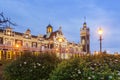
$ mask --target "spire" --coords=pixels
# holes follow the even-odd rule
[[[58,33],[62,35],[62,27],[60,26],[58,31],[60,32]]]
[[[60,31],[62,31],[62,27],[60,25],[59,30]]]
[[[86,16],[84,16],[84,22],[86,22]]]
[[[84,17],[83,29],[84,28],[88,27],[87,26],[86,21],[86,17]]]

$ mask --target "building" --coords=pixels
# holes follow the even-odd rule
[[[1,13],[0,16],[0,27],[2,27],[5,23],[6,26],[4,28],[0,28],[0,60],[5,59],[15,59],[23,54],[24,51],[30,51],[34,53],[36,55],[42,52],[47,52],[56,53],[57,56],[61,58],[68,58],[74,56],[79,56],[88,53],[90,53],[90,31],[88,27],[87,26],[86,22],[84,22],[83,26],[80,30],[80,34],[81,42],[79,43],[69,42],[64,35],[62,31],[62,27],[59,27],[59,29],[54,31],[52,26],[49,24],[46,28],[46,34],[40,35],[42,34],[36,35],[32,35],[30,29],[28,29],[24,32],[23,33],[14,31],[12,30],[14,29],[9,26],[6,25],[8,23],[11,24],[11,23],[8,19],[4,17],[3,13]],[[13,26],[13,23],[12,24]]]
[[[73,42],[69,42],[65,37],[62,31],[62,27],[59,27],[59,29],[55,31],[54,31],[52,26],[49,24],[46,28],[46,34],[44,35],[37,35],[39,36],[33,35],[31,34],[31,30],[29,29],[27,29],[24,33],[13,31],[13,28],[9,27],[10,26],[3,28],[5,29],[0,29],[0,60],[5,59],[15,59],[21,55],[25,51],[30,51],[34,53],[34,54],[38,54],[40,52],[52,52],[56,53],[58,57],[64,58],[68,58],[72,56],[77,56],[75,55],[79,56],[81,55],[83,51],[82,52],[82,47],[80,43],[78,44],[77,44]]]

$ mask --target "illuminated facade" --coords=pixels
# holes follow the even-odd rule
[[[59,27],[59,29],[55,31],[53,31],[53,27],[49,24],[46,28],[46,34],[44,35],[40,35],[36,36],[31,34],[31,30],[29,29],[28,29],[23,33],[12,31],[14,30],[10,27],[6,27],[5,29],[0,29],[0,60],[5,59],[15,59],[19,56],[25,51],[30,51],[36,54],[40,53],[41,52],[54,52],[59,56],[62,58],[70,58],[68,57],[73,56],[78,55],[78,56],[82,54],[82,46],[79,44],[77,44],[73,42],[68,42],[68,41],[65,37],[62,32],[62,27]]]

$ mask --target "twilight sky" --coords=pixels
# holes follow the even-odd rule
[[[46,32],[46,26],[50,23],[53,27],[55,32],[61,25],[64,34],[68,40],[72,42],[73,41],[78,43],[79,41],[80,43],[80,27],[81,29],[84,21],[84,16],[86,16],[86,19],[87,25],[90,29],[91,48],[91,52],[100,50],[99,49],[99,43],[98,38],[99,40],[99,36],[97,33],[98,28],[100,27],[104,30],[103,41],[103,50],[106,50],[110,52],[111,53],[116,52],[120,52],[120,0],[0,0],[0,12],[4,12],[4,15],[12,19],[11,20],[11,21],[19,25],[17,26],[12,26],[14,29],[14,31],[23,32],[25,32],[27,28],[31,29],[32,34],[36,35],[41,34],[45,34]]]

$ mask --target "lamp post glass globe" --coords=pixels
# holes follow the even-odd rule
[[[104,34],[103,33],[103,32],[102,28],[99,28],[98,33],[100,35]]]

